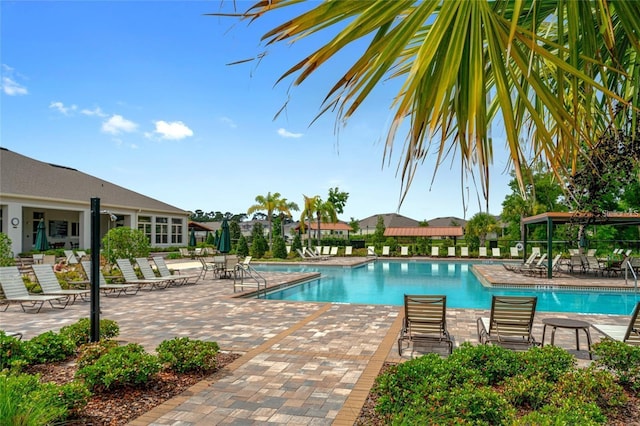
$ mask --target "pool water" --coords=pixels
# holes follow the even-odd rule
[[[493,289],[484,287],[470,270],[471,263],[451,262],[429,262],[413,261],[409,262],[377,260],[360,267],[331,267],[302,265],[298,266],[282,265],[256,265],[256,270],[280,272],[321,272],[321,278],[280,290],[271,292],[266,295],[266,299],[322,302],[403,305],[403,294],[443,294],[447,296],[447,307],[462,308],[490,309],[492,295],[505,295],[538,296],[537,309],[538,311],[629,315],[640,298],[640,294],[631,292],[604,292],[524,289]]]

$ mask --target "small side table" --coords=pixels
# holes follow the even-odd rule
[[[579,331],[581,330],[585,333],[587,340],[589,354],[589,358],[592,359],[591,348],[590,324],[588,322],[563,318],[547,318],[542,320],[544,325],[543,329],[542,346],[544,345],[547,326],[552,327],[550,343],[553,347],[554,343],[555,333],[557,328],[561,328],[575,330],[576,342],[576,349],[580,352],[579,337]]]

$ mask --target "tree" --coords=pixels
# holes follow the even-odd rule
[[[150,243],[143,231],[126,227],[117,227],[109,230],[103,238],[102,241],[103,254],[109,264],[115,264],[117,259],[128,259],[133,261],[138,257],[148,257],[150,250]]]
[[[360,229],[359,221],[353,217],[350,218],[349,226],[350,226],[352,231],[354,234],[358,232]]]
[[[300,229],[301,233],[305,233],[305,220],[307,223],[306,229],[308,230],[309,235],[307,239],[307,247],[310,247],[311,243],[311,221],[314,217],[314,210],[315,201],[318,196],[309,197],[303,194],[304,200],[304,207],[300,219]]]
[[[275,235],[272,248],[272,257],[280,259],[286,259],[288,256],[286,249],[286,244],[283,237],[280,235]]]
[[[272,243],[272,223],[274,212],[279,212],[291,217],[290,207],[297,207],[297,205],[290,203],[285,199],[281,198],[281,194],[277,192],[273,193],[273,194],[269,192],[266,196],[257,195],[255,199],[256,203],[247,210],[248,215],[261,210],[266,211],[266,216],[269,226],[269,247]]]
[[[402,202],[419,166],[434,147],[438,159],[434,174],[449,152],[459,153],[463,178],[475,168],[488,206],[490,166],[493,160],[492,125],[503,127],[517,182],[524,189],[523,166],[529,163],[529,156],[544,159],[560,177],[575,171],[576,159],[588,154],[597,135],[610,124],[617,124],[614,114],[616,103],[627,106],[639,103],[640,69],[636,63],[639,51],[640,2],[595,0],[583,1],[538,0],[534,2],[461,0],[410,2],[400,1],[339,1],[309,2],[307,7],[298,0],[282,0],[278,2],[258,1],[242,13],[214,13],[215,16],[233,16],[253,21],[295,7],[296,16],[286,16],[282,24],[267,32],[262,38],[266,46],[293,43],[321,32],[328,41],[285,71],[277,82],[293,77],[292,86],[299,86],[326,63],[345,62],[345,58],[354,58],[335,84],[330,84],[318,115],[337,110],[336,123],[346,123],[384,81],[399,80],[397,97],[392,101],[393,117],[386,138],[385,157],[390,156],[397,139],[404,145],[399,164],[403,185]],[[261,51],[256,60],[263,60],[265,56]],[[634,118],[637,110],[630,110]],[[406,136],[397,134],[406,130]]]
[[[384,233],[386,229],[384,223],[384,219],[382,216],[378,216],[377,219],[376,228],[375,228],[373,240],[377,243],[381,243],[385,241]]]
[[[234,242],[239,241],[239,240],[242,235],[242,233],[238,222],[234,220],[232,220],[228,222],[229,224],[229,228],[232,246]]]
[[[487,213],[479,212],[472,217],[467,223],[466,230],[466,236],[469,242],[469,245],[475,248],[480,247],[484,247],[487,235],[498,230],[498,223],[495,217]]]
[[[310,234],[310,224],[314,216],[317,221],[317,234],[318,244],[320,244],[321,238],[321,223],[336,223],[338,220],[336,210],[332,203],[328,201],[324,201],[317,195],[313,197],[304,196],[305,200],[305,206],[300,221],[301,231],[304,232],[304,220],[308,221],[309,234]],[[311,236],[309,235],[308,243],[308,247],[310,247]]]
[[[13,266],[15,263],[14,257],[11,248],[12,240],[4,233],[0,232],[0,266]]]
[[[236,253],[238,256],[245,257],[249,255],[249,249],[246,238],[242,234],[238,240],[238,242],[236,248]]]
[[[269,248],[266,240],[264,236],[264,230],[262,224],[257,222],[253,225],[250,252],[250,254],[255,258],[262,258]]]
[[[337,214],[342,214],[344,210],[344,206],[346,205],[349,195],[349,193],[345,192],[340,192],[338,187],[330,188],[327,200],[329,202],[333,205]]]

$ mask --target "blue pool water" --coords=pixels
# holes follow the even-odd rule
[[[403,305],[403,294],[447,294],[447,306],[453,308],[471,308],[490,309],[492,295],[534,295],[538,297],[537,311],[613,314],[629,315],[640,298],[638,293],[519,289],[494,289],[483,287],[473,273],[469,270],[471,264],[456,262],[409,262],[380,260],[355,268],[343,267],[271,265],[255,267],[259,270],[266,271],[297,272],[321,272],[321,278],[285,289],[268,293],[266,299],[348,303]]]

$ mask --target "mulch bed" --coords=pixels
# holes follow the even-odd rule
[[[220,374],[224,367],[240,357],[240,354],[228,353],[218,353],[216,370],[205,373],[183,373],[161,372],[143,388],[137,387],[125,387],[104,392],[97,392],[93,394],[89,402],[81,412],[66,421],[65,425],[80,426],[111,426],[124,425],[173,397],[178,395],[196,383],[206,378],[215,378],[216,374]],[[73,381],[77,368],[74,360],[61,363],[37,365],[28,368],[26,373],[41,374],[41,381],[62,384]]]

